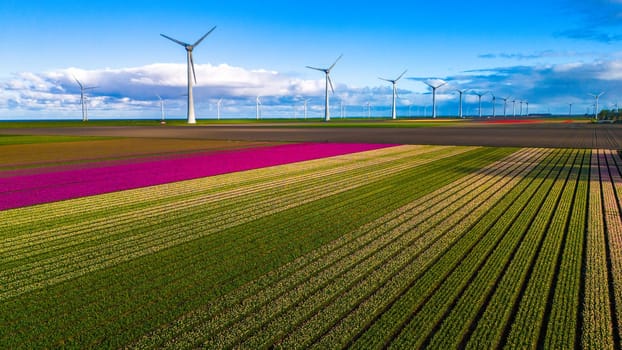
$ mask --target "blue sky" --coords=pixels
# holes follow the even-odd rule
[[[302,115],[302,100],[309,99],[310,115],[321,116],[324,84],[323,75],[304,66],[329,66],[340,53],[345,54],[331,75],[336,86],[331,100],[335,117],[342,100],[349,115],[362,115],[369,101],[376,116],[390,115],[391,86],[377,77],[394,78],[407,68],[407,74],[399,83],[399,115],[428,113],[431,97],[424,81],[441,78],[449,84],[437,94],[439,115],[457,114],[457,88],[483,92],[490,91],[497,96],[529,101],[531,112],[567,113],[570,102],[575,112],[587,112],[593,103],[587,93],[606,91],[599,105],[609,108],[622,100],[621,86],[622,72],[622,0],[593,0],[500,2],[487,0],[461,1],[398,1],[384,2],[316,1],[312,3],[285,1],[248,2],[240,1],[211,2],[201,1],[114,1],[99,2],[3,0],[0,4],[0,118],[80,118],[79,90],[72,76],[97,89],[88,92],[91,118],[132,117],[152,117],[160,115],[157,94],[166,98],[167,115],[181,117],[185,114],[185,54],[184,49],[158,35],[162,33],[192,43],[214,26],[219,26],[194,52],[198,85],[194,88],[198,118],[210,118],[216,115],[216,100],[223,98],[223,117],[255,116],[255,96],[262,95],[264,116]],[[465,113],[477,114],[477,97],[469,94],[465,101]],[[491,113],[491,94],[484,98],[484,114]]]

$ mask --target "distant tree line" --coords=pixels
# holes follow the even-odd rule
[[[619,109],[603,109],[599,112],[598,116],[598,120],[604,120],[616,122],[622,122],[622,109],[617,108]]]

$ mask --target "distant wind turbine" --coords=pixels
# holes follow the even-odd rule
[[[495,118],[496,116],[496,96],[492,93],[491,92],[492,98],[492,117]]]
[[[163,34],[161,36],[170,40],[182,46],[186,49],[187,53],[187,82],[188,80],[187,88],[188,92],[187,93],[188,97],[187,108],[187,123],[192,124],[196,124],[193,95],[193,81],[196,85],[196,75],[195,71],[193,58],[192,53],[194,48],[200,44],[206,37],[216,29],[216,25],[214,27],[193,44],[189,44],[170,37]]]
[[[436,117],[436,90],[441,87],[447,84],[446,82],[441,83],[436,85],[431,84],[427,82],[423,82],[427,85],[431,88],[432,88],[433,96],[432,116],[433,119],[437,118]]]
[[[456,93],[457,91],[459,94],[459,118],[464,118],[463,113],[463,94],[469,90],[464,90],[456,89]]]
[[[158,98],[160,102],[161,116],[161,123],[164,124],[165,120],[164,100],[162,99],[160,95],[156,95]]]
[[[261,116],[261,108],[262,104],[260,100],[260,96],[257,96],[256,99],[256,119],[259,120]]]
[[[304,118],[306,121],[307,117],[307,106],[309,99],[305,99],[304,102]]]
[[[329,96],[328,89],[330,84],[331,91],[332,91],[334,95],[334,87],[332,81],[330,77],[330,72],[341,58],[342,58],[343,54],[342,53],[329,68],[317,68],[309,66],[306,66],[307,68],[324,72],[326,81],[325,92],[325,121],[330,121]]]
[[[217,120],[220,120],[221,116],[221,112],[222,100],[224,99],[220,98],[217,103]]]
[[[488,92],[483,93],[479,92],[474,92],[475,95],[478,96],[478,100],[479,102],[478,106],[479,112],[479,118],[482,118],[482,111],[481,100],[484,95],[488,94]]]
[[[75,81],[76,81],[80,88],[80,94],[82,113],[82,121],[84,122],[88,121],[88,107],[86,102],[85,91],[87,90],[91,90],[97,88],[96,86],[90,87],[85,87],[78,79],[74,77]]]
[[[371,117],[371,106],[370,102],[367,102],[366,107],[367,105],[368,115],[368,119],[372,118]]]
[[[512,97],[508,97],[504,98],[500,98],[504,101],[504,117],[508,116],[507,115],[507,101]]]
[[[516,117],[516,99],[514,99],[512,100],[513,106],[513,117]]]
[[[598,94],[592,94],[590,93],[589,95],[594,97],[595,99],[595,105],[594,118],[597,119],[598,119],[599,100],[599,98],[606,92],[602,92]]]
[[[391,79],[379,78],[379,79],[392,83],[393,92],[392,99],[392,119],[396,120],[396,101],[398,93],[397,88],[397,83],[404,75],[407,71],[406,69],[404,72],[395,79]]]

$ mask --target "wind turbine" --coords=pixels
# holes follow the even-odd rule
[[[602,92],[598,94],[587,94],[594,97],[595,99],[595,108],[594,115],[595,119],[598,119],[598,112],[599,98],[606,92]]]
[[[304,118],[306,121],[307,117],[307,106],[309,99],[305,99],[304,102]]]
[[[504,119],[507,115],[507,112],[506,114],[507,108],[507,101],[512,97],[508,97],[504,98],[500,98],[504,101]]]
[[[221,112],[222,100],[224,99],[220,98],[217,103],[217,120],[220,120],[221,116]]]
[[[260,96],[257,96],[256,99],[256,119],[259,120],[261,116],[261,108],[262,104],[260,100]]]
[[[495,118],[496,116],[496,96],[492,93],[491,92],[492,98],[492,118]]]
[[[367,102],[366,107],[367,105],[368,113],[368,119],[372,118],[371,117],[371,106],[370,102]]]
[[[407,71],[406,69],[404,72],[395,79],[391,79],[379,78],[379,79],[392,83],[393,93],[392,98],[392,119],[396,120],[396,101],[398,93],[397,88],[397,83],[404,75]]]
[[[161,124],[164,124],[165,122],[165,116],[164,105],[164,101],[161,97],[160,95],[156,95],[158,98],[160,102],[161,116]]]
[[[516,99],[514,99],[512,100],[513,106],[513,117],[516,117]]]
[[[433,90],[433,97],[432,116],[434,120],[436,117],[436,90],[441,87],[447,84],[446,82],[441,83],[437,85],[433,85],[427,82],[423,82],[427,85]]]
[[[331,91],[332,91],[334,95],[334,87],[332,81],[330,77],[330,72],[334,67],[338,61],[342,58],[343,54],[341,54],[329,68],[317,68],[309,66],[306,66],[307,68],[324,72],[326,81],[325,94],[325,121],[330,121],[329,98],[328,89],[330,84]]]
[[[74,77],[75,81],[76,81],[80,88],[80,95],[82,114],[82,121],[84,122],[88,121],[88,108],[86,104],[86,100],[85,93],[86,90],[91,90],[96,88],[96,86],[90,87],[85,87],[78,79]]]
[[[193,80],[196,85],[196,76],[193,59],[192,53],[194,48],[200,44],[205,38],[207,36],[215,30],[216,26],[214,27],[193,44],[189,44],[170,37],[163,34],[161,36],[170,40],[182,46],[186,49],[187,53],[187,78],[188,84],[187,88],[188,92],[187,113],[187,123],[191,124],[195,124],[196,122],[194,107],[193,92]]]
[[[488,94],[488,92],[483,93],[479,92],[474,92],[475,95],[478,96],[479,102],[479,108],[478,106],[479,112],[479,117],[482,118],[482,113],[481,100],[484,95]]]
[[[569,103],[569,116],[572,116],[572,109],[573,103]]]
[[[463,94],[469,90],[464,90],[456,89],[456,93],[457,91],[459,94],[459,118],[463,118]]]

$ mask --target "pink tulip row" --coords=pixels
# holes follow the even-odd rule
[[[301,143],[228,151],[153,161],[147,161],[109,166],[103,166],[37,174],[0,178],[0,210],[15,208],[43,203],[113,192],[235,172],[340,155],[388,147],[393,145],[379,144]]]

